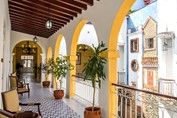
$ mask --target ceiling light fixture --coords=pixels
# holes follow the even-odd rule
[[[46,22],[45,26],[47,29],[51,29],[52,27],[52,22],[49,18]]]
[[[85,45],[81,45],[80,47],[79,45],[79,50],[84,51],[84,52],[88,50],[89,48],[89,46]]]
[[[29,43],[29,41],[27,41],[27,43],[23,45],[22,46],[22,52],[25,54],[29,54],[27,55],[34,54],[36,53],[35,48],[36,50],[35,46],[32,47]]]
[[[50,20],[50,16],[49,12],[50,14],[49,9],[49,4],[48,7],[48,19],[45,24],[45,27],[50,30],[52,27],[52,21]]]

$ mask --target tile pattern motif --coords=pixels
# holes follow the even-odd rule
[[[41,115],[42,113],[42,118],[81,118],[78,114],[63,102],[63,100],[55,100],[52,93],[49,88],[43,88],[40,84],[36,83],[30,83],[30,98],[27,97],[27,94],[22,95],[24,96],[19,95],[20,99],[20,100],[22,103],[29,102],[39,102],[41,103],[40,107]],[[37,107],[35,106],[25,107],[27,106],[22,106],[22,110],[31,110],[35,112],[37,112]]]

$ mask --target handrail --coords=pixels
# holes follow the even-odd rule
[[[71,76],[75,77],[84,79],[84,77],[83,76],[73,75]]]
[[[174,79],[171,79],[159,78],[159,81],[163,80],[164,81],[174,81],[176,83]]]
[[[145,90],[143,90],[135,88],[128,86],[118,84],[112,83],[112,85],[119,87],[123,87],[124,88],[133,90],[142,92],[155,95],[158,96],[172,99],[177,100],[177,97],[166,95],[153,92]]]

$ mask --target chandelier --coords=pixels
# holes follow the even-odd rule
[[[79,50],[84,51],[84,52],[88,50],[89,48],[89,46],[85,45],[80,45],[79,48]]]
[[[29,54],[27,55],[34,54],[36,53],[36,51],[35,49],[37,48],[31,46],[29,43],[29,41],[27,41],[27,43],[23,45],[22,46],[22,53],[25,54]]]

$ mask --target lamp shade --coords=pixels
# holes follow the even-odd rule
[[[45,26],[47,29],[51,29],[52,27],[52,23],[50,19],[48,19],[45,24]]]

